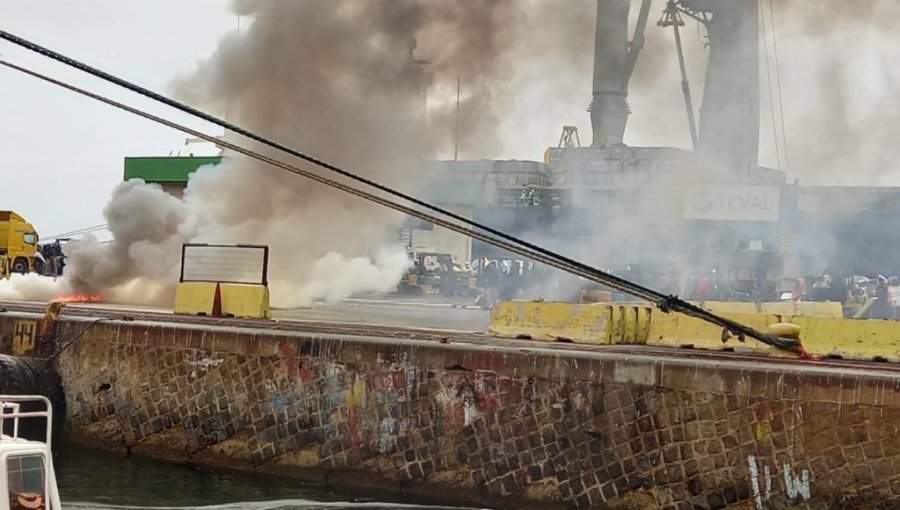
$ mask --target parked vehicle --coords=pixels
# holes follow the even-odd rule
[[[39,252],[38,244],[39,238],[33,226],[21,216],[11,211],[0,211],[0,255],[5,256],[8,262],[9,272],[20,273],[27,273],[35,270],[35,264],[36,256]]]

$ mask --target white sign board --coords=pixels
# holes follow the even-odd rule
[[[266,284],[267,260],[267,248],[263,246],[233,246],[211,245],[188,245],[183,246],[181,282],[212,282],[258,284]]]
[[[780,221],[780,188],[776,186],[734,185],[702,185],[692,187],[685,190],[683,200],[683,214],[685,219],[739,221]]]

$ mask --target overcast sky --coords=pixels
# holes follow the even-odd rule
[[[4,68],[0,69],[0,208],[20,212],[45,237],[104,222],[101,212],[113,187],[122,180],[124,156],[167,155],[171,152],[215,153],[215,149],[199,143],[185,147],[185,135]],[[237,27],[238,18],[229,12],[226,0],[163,0],[143,1],[99,0],[82,1],[22,0],[0,0],[0,28],[11,32],[163,93],[174,74],[192,69],[198,61],[212,53],[222,34]],[[0,57],[33,68],[167,115],[213,134],[221,134],[221,130],[169,112],[69,69],[2,41]]]

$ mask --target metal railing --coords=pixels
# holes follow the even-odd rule
[[[4,430],[7,421],[12,420],[13,424],[13,432],[11,436],[5,436],[0,433],[0,441],[19,438],[19,420],[25,418],[46,418],[46,431],[44,443],[49,447],[51,446],[52,428],[52,405],[49,399],[43,396],[35,395],[12,396],[10,395],[0,395],[0,432]],[[46,410],[42,411],[20,411],[22,403],[40,402],[44,404]]]

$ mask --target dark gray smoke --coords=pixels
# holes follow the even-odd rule
[[[504,86],[515,73],[512,57],[528,26],[522,4],[509,0],[437,1],[415,0],[311,0],[300,2],[238,1],[233,4],[247,29],[225,35],[216,52],[193,71],[177,78],[172,87],[179,98],[261,134],[397,188],[418,191],[424,162],[450,150],[455,140],[457,79],[460,83],[459,143],[467,155],[490,156],[500,152],[499,122],[513,102]],[[399,217],[387,210],[241,157],[229,157],[223,164],[194,173],[182,201],[167,196],[159,189],[136,181],[119,186],[107,211],[114,240],[105,246],[90,240],[71,245],[68,279],[80,288],[101,289],[123,285],[137,278],[173,282],[180,243],[187,241],[266,244],[271,247],[271,281],[278,304],[297,304],[316,299],[338,299],[356,291],[392,289],[407,264],[405,254],[392,240]]]
[[[427,112],[432,152],[450,150],[455,130],[457,77],[460,81],[460,145],[482,157],[499,148],[497,124],[510,100],[501,86],[514,73],[510,53],[523,31],[523,13],[518,2],[507,0],[476,0],[465,2],[414,0],[262,2],[244,0],[235,3],[235,11],[252,19],[249,30],[225,38],[216,54],[190,75],[177,80],[176,90],[184,97],[255,129],[298,145],[341,164],[368,165],[383,158],[406,157],[412,152],[424,155],[422,124],[397,115],[407,109],[425,117],[425,87],[417,85],[408,68],[408,48],[416,46],[415,57],[430,62],[424,68],[434,75],[428,93],[432,100]],[[371,136],[387,127],[392,131],[387,139]],[[393,170],[381,173],[386,177],[400,173]],[[294,117],[290,123],[283,119],[288,112]]]
[[[425,131],[427,86],[438,101],[459,76],[465,89],[460,106],[460,143],[472,148],[477,140],[497,139],[496,112],[489,100],[489,88],[475,89],[475,82],[491,75],[494,69],[503,76],[506,49],[512,40],[500,18],[507,21],[516,11],[511,1],[484,0],[464,3],[412,0],[338,1],[321,0],[298,2],[243,1],[236,3],[236,11],[252,20],[247,31],[228,35],[215,54],[194,72],[176,81],[175,91],[191,103],[213,111],[255,131],[402,190],[415,188],[425,161],[446,146],[452,135],[451,118],[455,121],[456,103],[439,102],[426,113],[431,137]],[[339,297],[355,290],[387,290],[395,283],[404,265],[398,256],[388,257],[391,276],[385,277],[378,271],[369,271],[378,284],[360,284],[360,278],[342,279],[334,272],[355,264],[328,263],[326,272],[312,262],[332,252],[356,258],[385,245],[398,218],[387,210],[237,157],[221,167],[195,176],[184,199],[206,218],[200,222],[202,238],[222,241],[251,240],[273,246],[273,275],[282,275],[301,302],[324,294],[309,290],[331,287],[324,295]],[[333,289],[341,282],[347,283],[345,291]],[[413,60],[426,57],[431,65]]]

